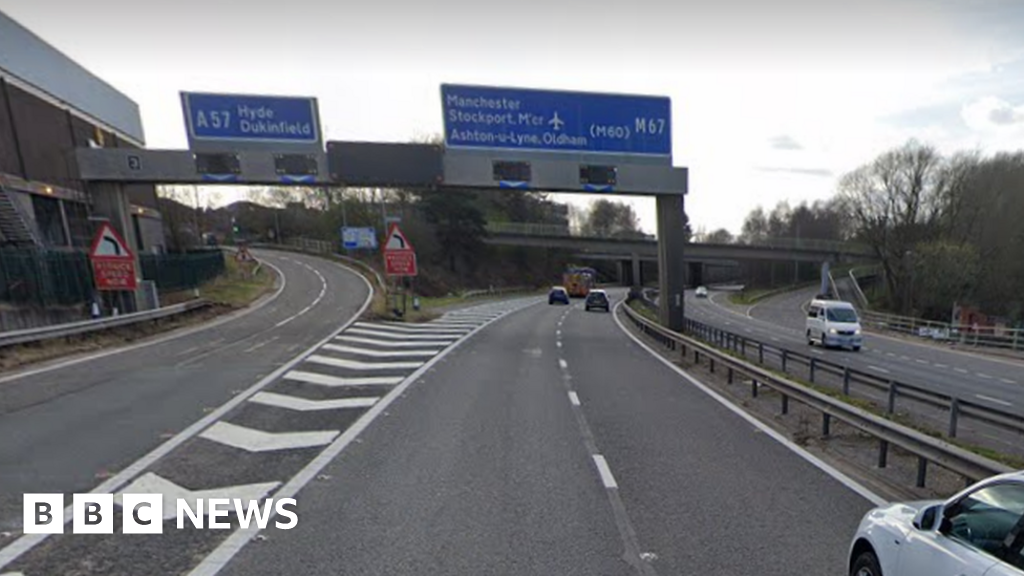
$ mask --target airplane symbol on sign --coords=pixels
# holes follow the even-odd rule
[[[552,126],[555,131],[559,131],[565,122],[559,118],[557,111],[556,111],[553,118],[548,122]]]

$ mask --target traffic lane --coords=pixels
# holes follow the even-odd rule
[[[284,259],[268,253],[265,258],[279,268],[285,278],[283,289],[279,296],[253,312],[240,314],[227,321],[214,320],[209,327],[190,327],[178,332],[156,337],[150,342],[118,353],[104,355],[107,351],[56,362],[42,367],[33,367],[4,377],[0,382],[0,414],[7,414],[62,395],[77,393],[94,385],[101,384],[125,374],[137,374],[155,366],[177,366],[211,351],[224,350],[257,339],[279,323],[293,317],[312,302],[323,283],[315,273],[296,261]]]
[[[700,321],[780,347],[811,355],[873,375],[884,381],[891,380],[919,386],[945,395],[954,396],[990,407],[1024,415],[1024,404],[1019,401],[1021,390],[1021,376],[1000,377],[980,372],[973,372],[968,367],[938,361],[898,353],[886,347],[887,341],[873,334],[865,334],[865,343],[860,353],[808,345],[804,334],[788,328],[777,327],[759,318],[748,318],[715,303],[714,296],[709,300],[694,299],[689,308],[691,316]]]
[[[980,380],[992,380],[1000,384],[1024,385],[1024,363],[1010,359],[994,358],[959,350],[947,349],[923,342],[919,343],[872,333],[870,337],[874,348],[883,352],[888,356],[934,368],[940,371],[952,370],[958,374]],[[804,306],[815,294],[815,290],[804,290],[765,300],[751,312],[754,317],[803,333],[805,329]],[[1017,388],[1018,393],[1023,389]]]
[[[644,552],[656,557],[652,565],[659,574],[759,574],[774,575],[842,573],[850,536],[871,503],[748,423],[653,358],[623,334],[609,315],[592,313],[572,316],[566,324],[565,358],[575,388],[598,445],[612,471]]]
[[[297,497],[300,522],[294,530],[265,530],[266,540],[243,549],[222,574],[250,575],[291,573],[316,574],[538,574],[593,575],[630,573],[607,497],[589,453],[584,448],[561,377],[555,340],[561,317],[580,313],[573,307],[542,305],[523,310],[489,327],[451,353],[414,384],[339,457],[323,471],[324,480],[309,484]]]
[[[303,261],[319,270],[328,287],[323,298],[303,316],[294,316],[316,299],[322,287],[318,276],[297,261],[276,261],[288,279],[277,313],[259,309],[253,316],[273,315],[269,318],[240,317],[237,326],[218,326],[218,333],[231,328],[235,342],[255,342],[251,345],[203,345],[212,335],[199,333],[181,338],[192,342],[173,341],[108,357],[109,362],[125,361],[126,367],[90,361],[88,371],[79,365],[2,385],[33,383],[56,374],[63,378],[73,378],[64,371],[76,371],[91,384],[74,393],[62,395],[2,416],[0,425],[0,489],[0,528],[9,529],[20,527],[21,494],[28,492],[63,492],[86,491],[152,449],[320,339],[354,314],[366,298],[367,288],[361,279],[331,262],[311,258]],[[196,349],[188,356],[167,353],[165,347]],[[273,337],[274,342],[247,354],[244,350]],[[247,340],[247,335],[262,333],[263,340]],[[275,327],[290,316],[294,320]]]

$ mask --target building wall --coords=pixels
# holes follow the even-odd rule
[[[0,75],[11,76],[26,84],[37,88],[57,103],[63,103],[97,120],[112,129],[121,132],[139,144],[144,144],[144,135],[138,105],[129,98],[50,45],[26,28],[0,11]]]

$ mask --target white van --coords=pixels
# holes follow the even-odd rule
[[[809,346],[819,342],[823,346],[851,347],[854,351],[859,351],[862,345],[862,331],[858,316],[853,305],[846,301],[814,299],[809,305],[806,322],[806,335]]]

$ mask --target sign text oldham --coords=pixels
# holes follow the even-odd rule
[[[446,145],[451,148],[500,149],[600,153],[622,155],[671,156],[671,101],[666,97],[547,91],[527,89],[453,85],[441,85]]]

